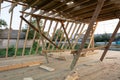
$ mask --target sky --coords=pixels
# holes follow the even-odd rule
[[[118,22],[118,19],[113,19],[115,20],[111,20],[99,22],[97,27],[95,31],[95,34],[112,33],[113,32]],[[18,30],[19,29],[20,19],[21,21],[20,17],[21,13],[19,11],[21,10],[21,6],[17,6],[14,10],[13,18],[12,29]],[[9,28],[10,21],[10,17],[11,13],[9,13],[9,11],[10,7],[8,2],[4,2],[1,6],[2,8],[8,5],[9,7],[8,7],[1,10],[0,19],[3,19],[7,22],[8,26],[7,27]],[[23,22],[22,27],[25,27],[25,24],[27,23]],[[48,20],[47,25],[51,23],[49,22]],[[55,22],[52,24],[54,27]],[[118,32],[120,33],[120,29]]]

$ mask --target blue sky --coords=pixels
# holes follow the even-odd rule
[[[95,34],[109,33],[112,33],[114,30],[118,22],[118,19],[114,19],[116,20],[111,20],[100,22],[98,24],[97,28],[95,32]],[[19,29],[20,19],[20,17],[21,13],[19,11],[21,10],[21,6],[17,6],[14,10],[14,12],[13,16],[14,14],[13,18],[12,29]],[[7,23],[9,28],[10,19],[10,15],[11,15],[9,12],[10,7],[8,7],[1,10],[0,18],[5,20]],[[4,2],[2,5],[2,7],[4,7],[11,4],[7,3],[9,2]],[[24,21],[22,27],[26,26],[25,25]],[[49,24],[49,23],[50,22],[46,23]],[[119,31],[120,33],[120,30]]]

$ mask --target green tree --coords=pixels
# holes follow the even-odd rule
[[[95,42],[108,42],[110,38],[110,34],[109,36],[107,33],[103,33],[105,34],[99,35],[94,38]]]
[[[5,28],[7,25],[7,24],[5,20],[1,19],[0,20],[0,27],[4,26]]]
[[[35,30],[34,31],[31,27],[28,35],[28,39],[33,39]],[[37,29],[36,25],[37,27],[37,24],[36,19],[33,18],[30,23],[36,27]],[[24,28],[22,30],[23,32],[27,32],[27,30],[29,26],[29,25],[26,24]],[[38,39],[40,35],[39,34],[38,32],[35,37],[37,39]],[[42,24],[43,26],[42,21],[40,21],[40,25],[39,25],[42,29]]]

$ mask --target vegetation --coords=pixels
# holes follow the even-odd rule
[[[9,47],[8,52],[8,57],[10,57],[14,56],[15,51],[15,47],[14,46],[10,46],[12,47]],[[6,53],[6,49],[0,49],[0,58],[1,58],[5,57]],[[31,54],[35,54],[35,53],[37,46],[37,42],[34,42],[32,47],[32,51]],[[22,52],[23,48],[18,48],[17,55],[17,56],[21,56],[22,54]],[[30,49],[31,48],[26,48],[25,50],[25,54],[23,55],[29,55]],[[39,53],[41,53],[42,47],[39,47],[38,52]]]
[[[33,39],[35,31],[35,29],[34,31],[31,27],[30,30],[28,34],[28,39]],[[33,18],[31,22],[30,23],[34,25],[36,27],[37,26],[36,19]],[[24,28],[22,30],[23,32],[27,32],[27,29],[30,27],[26,24]],[[39,39],[39,35],[40,36],[38,32],[35,37],[35,39]],[[42,25],[43,25],[41,20],[40,22],[40,26],[42,29]]]
[[[95,42],[108,42],[110,38],[110,34],[109,36],[107,33],[103,33],[105,34],[99,35],[94,38]]]
[[[0,20],[0,27],[4,26],[5,28],[7,25],[7,24],[5,20],[1,19]]]

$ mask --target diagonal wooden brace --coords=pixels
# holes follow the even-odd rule
[[[22,20],[23,19],[28,25],[29,23],[30,27],[39,33],[39,30],[34,27],[34,25],[33,25],[29,22],[22,16],[20,16]],[[60,49],[59,47],[48,38],[42,33],[41,34],[42,36],[52,44],[57,48]]]
[[[68,35],[64,26],[63,22],[61,20],[62,27],[66,36],[68,43],[71,49],[72,49],[70,41],[68,37]]]
[[[115,36],[117,33],[120,27],[120,18],[118,24],[113,33],[110,39],[108,44],[107,44],[103,53],[100,59],[100,61],[104,61],[103,60],[111,44],[115,37]]]
[[[90,19],[90,24],[89,25],[86,33],[83,38],[79,49],[76,53],[77,54],[72,55],[74,56],[74,58],[72,62],[70,67],[71,69],[72,70],[76,64],[79,59],[81,53],[83,48],[84,48],[84,45],[90,33],[90,32],[93,28],[94,22],[96,21],[99,14],[101,10],[105,0],[98,0],[98,3],[94,13],[91,20]]]

